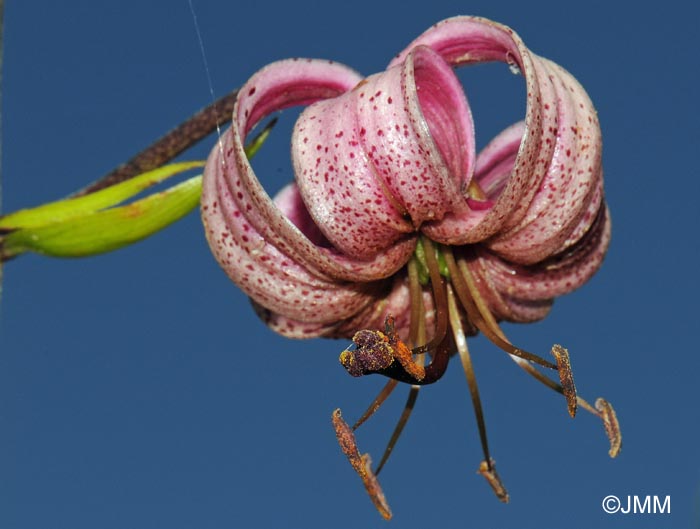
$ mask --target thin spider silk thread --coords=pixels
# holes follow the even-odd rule
[[[220,151],[222,164],[225,168],[225,159],[223,147],[221,130],[218,110],[216,107],[216,99],[210,70],[201,31],[193,2],[193,0],[188,0],[188,3],[192,17],[197,38],[201,55],[207,81],[212,105],[214,105],[216,116],[216,127],[218,139],[218,144]]]

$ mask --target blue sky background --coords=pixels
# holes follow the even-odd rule
[[[544,354],[555,341],[570,348],[579,392],[591,400],[603,395],[615,405],[623,428],[624,448],[617,461],[607,458],[607,441],[598,420],[583,412],[572,422],[561,398],[539,386],[482,337],[471,342],[494,458],[511,495],[511,505],[501,505],[475,471],[481,458],[466,382],[456,364],[437,385],[423,389],[411,421],[381,477],[398,528],[578,529],[591,528],[690,528],[700,526],[700,429],[697,381],[699,222],[697,34],[700,30],[696,8],[672,1],[652,5],[591,1],[582,3],[476,0],[416,2],[257,2],[194,0],[216,95],[224,95],[269,61],[292,56],[331,58],[369,74],[382,69],[392,56],[432,23],[455,14],[482,15],[512,26],[532,50],[564,65],[583,83],[597,106],[603,128],[606,192],[613,218],[613,243],[601,272],[581,290],[558,301],[546,321],[528,326],[505,325],[514,343]],[[6,265],[0,319],[0,527],[9,529],[304,528],[386,527],[335,443],[330,412],[340,405],[349,421],[357,417],[385,381],[379,378],[351,379],[336,361],[346,342],[284,340],[266,329],[209,254],[197,213],[151,239],[115,253],[83,260],[56,260],[28,255]],[[25,0],[7,2],[3,88],[3,208],[9,211],[62,197],[94,180],[208,102],[211,97],[187,0],[117,2]],[[524,113],[523,82],[502,67],[479,67],[461,75],[474,109],[479,145]],[[270,193],[290,179],[288,120],[276,129],[255,164]],[[606,495],[671,495],[671,515],[607,515],[599,504]],[[405,387],[359,432],[360,449],[379,457],[405,399]],[[213,139],[187,157],[205,157]]]

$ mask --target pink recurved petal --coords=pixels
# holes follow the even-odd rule
[[[525,124],[521,121],[510,126],[494,138],[478,155],[475,172],[475,179],[490,202],[494,202],[498,199],[509,180],[518,152],[521,140],[525,130]]]
[[[292,157],[297,183],[315,223],[336,248],[345,254],[367,259],[372,257],[405,234],[413,232],[412,226],[383,187],[382,183],[375,173],[370,160],[362,150],[360,132],[354,110],[354,102],[347,93],[333,100],[321,101],[307,108],[295,125],[292,141]]]
[[[209,159],[204,177],[206,191],[203,197],[203,205],[212,206],[220,196],[230,198],[221,202],[229,209],[221,212],[221,218],[229,222],[234,212],[233,204],[246,221],[266,242],[288,258],[318,276],[336,280],[369,281],[389,276],[399,269],[410,256],[415,246],[415,236],[400,241],[387,251],[368,260],[342,254],[331,248],[316,245],[275,205],[258,180],[244,152],[244,139],[255,124],[271,113],[290,106],[311,103],[321,98],[334,97],[350,89],[360,81],[360,77],[347,67],[327,61],[292,59],[271,64],[259,71],[241,88],[234,112],[233,126],[222,140],[223,158],[216,148]],[[239,273],[221,257],[226,253],[215,252],[225,270],[231,275]],[[213,214],[203,208],[203,218],[207,227],[211,226]],[[207,180],[216,180],[216,185],[207,184]]]
[[[391,64],[401,61],[412,48],[419,45],[429,46],[445,58],[447,62],[455,66],[491,61],[501,61],[518,67],[524,73],[528,98],[525,126],[530,133],[523,135],[511,176],[497,198],[492,208],[475,212],[471,211],[446,217],[442,222],[427,226],[424,231],[433,239],[446,244],[458,245],[479,242],[501,230],[506,223],[515,224],[525,215],[527,205],[545,171],[538,159],[541,153],[543,120],[542,107],[538,104],[541,88],[535,80],[533,57],[517,35],[509,28],[485,19],[473,17],[455,17],[436,24],[412,42]]]
[[[294,131],[292,151],[297,182],[312,217],[328,239],[344,253],[369,258],[389,247],[406,234],[415,231],[423,222],[441,218],[448,212],[466,208],[460,191],[470,180],[475,158],[472,117],[463,92],[450,66],[428,47],[417,47],[399,64],[385,72],[371,76],[343,96],[313,104],[300,116]]]
[[[400,337],[404,340],[408,339],[411,304],[406,274],[396,274],[391,281],[382,281],[377,284],[376,294],[371,302],[359,307],[356,313],[345,319],[320,323],[308,322],[294,319],[283,314],[273,312],[254,302],[254,307],[259,316],[273,331],[290,338],[307,338],[321,336],[331,338],[340,338],[351,339],[359,329],[380,329],[384,327],[385,320],[387,315],[393,315],[395,322],[395,328]],[[427,287],[422,295],[425,308],[425,318],[428,340],[432,339],[435,316],[432,297]]]
[[[218,146],[213,149],[211,161],[207,166],[203,183],[202,212],[208,241],[217,260],[232,280],[248,295],[270,311],[283,313],[292,318],[315,324],[334,323],[351,315],[373,300],[373,294],[378,286],[373,283],[348,283],[330,280],[314,275],[269,243],[248,220],[223,181],[226,169],[220,162],[220,150]],[[229,130],[222,139],[227,144],[230,137]],[[282,199],[282,207],[289,206],[290,202]]]
[[[274,332],[287,338],[298,339],[304,339],[329,336],[337,326],[339,322],[317,323],[311,323],[292,319],[275,312],[269,310],[252,300],[252,304],[255,311],[259,318]]]
[[[358,328],[381,328],[386,314],[392,314],[402,337],[407,331],[411,302],[402,268],[413,252],[419,230],[435,241],[451,246],[466,258],[480,293],[497,319],[526,322],[544,318],[555,297],[579,287],[599,268],[610,237],[610,221],[603,200],[600,132],[596,114],[586,93],[567,71],[529,51],[512,29],[481,18],[458,17],[440,22],[417,39],[384,72],[362,80],[354,71],[333,62],[310,60],[284,60],[260,70],[241,89],[234,111],[233,125],[211,154],[204,175],[202,212],[213,253],[232,279],[253,299],[259,314],[275,331],[290,337],[330,336],[351,337]],[[527,104],[525,120],[502,131],[476,158],[470,108],[451,67],[493,60],[516,66],[525,78]],[[272,200],[259,182],[244,153],[244,140],[255,124],[277,109],[310,103],[295,125],[291,151],[296,181]],[[433,319],[431,294],[424,292],[428,321]],[[468,196],[474,180],[486,198]]]
[[[503,295],[523,300],[533,301],[554,298],[580,287],[597,271],[601,264],[610,241],[611,225],[607,208],[602,207],[591,228],[573,249],[551,257],[537,264],[524,266],[511,264],[486,250],[478,251],[479,258],[495,289]]]
[[[456,17],[438,23],[419,37],[393,61],[392,65],[401,62],[415,46],[426,45],[438,52],[452,65],[457,66],[487,61],[501,61],[518,67],[525,77],[527,100],[524,132],[514,158],[510,176],[504,185],[501,174],[491,209],[481,208],[448,216],[443,220],[425,227],[424,231],[432,238],[440,242],[455,245],[478,242],[493,237],[487,244],[506,259],[525,264],[534,263],[561,250],[567,244],[571,244],[571,233],[583,234],[587,230],[580,226],[584,217],[593,220],[589,205],[601,178],[600,163],[601,142],[597,119],[589,99],[581,87],[565,70],[530,52],[510,28],[487,20],[473,17]],[[507,131],[503,137],[496,137],[494,151],[503,150],[500,157],[503,162],[507,153],[514,154],[512,137]]]
[[[390,288],[383,297],[377,299],[376,303],[368,305],[352,317],[344,321],[329,336],[343,338],[351,338],[358,329],[380,329],[384,328],[386,316],[391,315],[394,319],[395,330],[403,340],[407,340],[409,335],[411,304],[407,274],[397,274],[389,284]],[[426,287],[423,291],[423,302],[425,309],[425,320],[427,336],[427,340],[432,339],[434,331],[435,312],[430,288]]]
[[[597,184],[595,190],[588,204],[588,207],[579,221],[578,225],[576,226],[562,246],[562,251],[572,246],[582,239],[592,227],[596,221],[596,217],[600,214],[601,209],[607,207],[603,202],[604,188],[602,175]],[[607,211],[608,221],[610,223],[609,214]]]
[[[500,230],[513,212],[524,207],[516,200],[526,196],[528,181],[521,179],[512,179],[511,175],[525,129],[524,122],[519,122],[506,129],[490,142],[477,158],[474,178],[486,195],[488,200],[483,202],[477,202],[467,199],[469,209],[459,214],[448,215],[441,222],[425,224],[422,231],[431,239],[447,244],[459,245],[479,242]]]
[[[497,320],[504,320],[514,322],[525,323],[537,321],[543,319],[549,312],[553,303],[553,298],[547,298],[532,300],[525,300],[508,295],[493,279],[489,271],[487,260],[494,257],[479,251],[468,260],[468,266],[473,276],[480,295],[485,301],[490,311]]]
[[[497,237],[488,244],[496,252],[522,263],[533,263],[561,250],[562,246],[582,218],[602,178],[601,159],[602,142],[596,112],[586,93],[580,85],[569,73],[550,61],[539,58],[540,62],[548,72],[548,78],[555,85],[557,114],[555,147],[545,177],[528,209],[527,214],[516,227]]]

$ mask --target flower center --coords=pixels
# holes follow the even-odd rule
[[[621,448],[621,434],[614,411],[608,402],[599,398],[594,407],[577,395],[567,349],[559,345],[551,347],[555,363],[512,345],[501,329],[480,292],[469,265],[472,256],[468,246],[459,248],[458,253],[448,246],[437,246],[427,238],[423,237],[414,256],[407,266],[411,305],[408,345],[398,337],[393,327],[393,318],[388,315],[384,331],[364,330],[357,332],[353,338],[355,348],[343,351],[340,356],[341,363],[353,377],[376,373],[391,379],[352,429],[342,423],[348,432],[355,430],[377,410],[401,381],[412,385],[405,409],[375,471],[363,466],[360,473],[375,504],[385,506],[379,510],[384,515],[390,511],[376,478],[386,462],[409,417],[421,386],[435,382],[444,374],[451,354],[458,354],[466,377],[477,422],[483,455],[478,471],[486,480],[501,501],[508,502],[509,496],[497,472],[489,448],[484,415],[475,374],[465,336],[481,331],[492,342],[511,356],[514,361],[529,374],[548,387],[565,396],[569,413],[573,418],[579,406],[602,419],[610,444],[610,456],[615,457]],[[345,455],[357,452],[354,435],[349,437],[334,418],[336,433],[342,444],[351,442],[353,449],[349,452],[344,448]],[[426,342],[426,315],[429,309],[433,314],[432,338]],[[558,382],[545,375],[538,367],[558,371]],[[431,289],[432,305],[426,308],[423,295],[425,287]],[[424,357],[430,357],[430,362],[424,366]]]

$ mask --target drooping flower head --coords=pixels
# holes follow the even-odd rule
[[[481,331],[530,374],[566,396],[572,416],[579,405],[602,417],[612,440],[611,456],[620,449],[613,409],[602,399],[595,409],[576,395],[566,348],[553,347],[554,363],[511,345],[497,321],[531,322],[545,317],[554,299],[582,285],[599,268],[610,239],[610,219],[603,199],[600,128],[594,107],[581,85],[563,68],[529,51],[512,29],[484,19],[459,16],[434,25],[393,59],[386,71],[364,78],[343,65],[327,61],[294,59],[279,61],[260,70],[240,90],[231,125],[209,158],[203,181],[202,213],[210,246],[224,270],[251,298],[267,325],[283,335],[299,338],[322,336],[351,338],[355,346],[342,352],[340,361],[353,376],[378,372],[392,379],[370,409],[375,409],[400,380],[416,387],[440,379],[452,354],[459,353],[473,395],[485,456],[481,469],[501,499],[508,499],[490,456],[465,336]],[[523,75],[527,92],[526,117],[497,135],[477,157],[474,128],[467,98],[452,68],[487,61],[502,61]],[[291,143],[295,180],[272,199],[262,187],[244,153],[244,142],[253,127],[272,113],[294,105],[308,105],[296,123]],[[366,457],[358,455],[352,431],[336,411],[333,418],[340,443],[383,514],[391,516]],[[552,381],[535,367],[558,370],[559,382]]]

